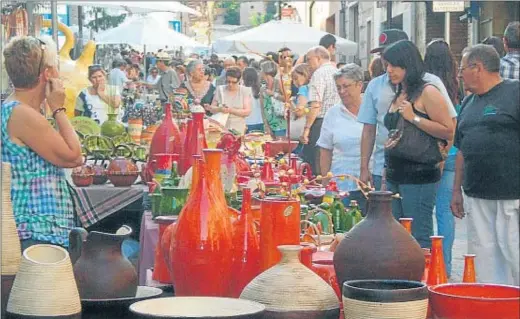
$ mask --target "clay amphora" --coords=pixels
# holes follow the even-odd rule
[[[81,299],[110,299],[128,297],[135,297],[138,284],[138,279],[136,271],[134,267],[128,259],[122,255],[121,246],[124,240],[128,238],[132,232],[131,228],[127,226],[123,226],[114,234],[93,231],[89,233],[82,228],[74,228],[69,235],[70,244],[69,251],[74,268],[74,273]]]
[[[242,203],[242,208],[237,220],[234,225],[233,242],[233,266],[232,266],[234,277],[230,284],[230,295],[237,298],[248,283],[260,273],[259,261],[260,253],[259,239],[251,208],[251,199],[252,197],[250,188],[243,188],[242,191],[243,198]]]
[[[395,279],[419,281],[424,271],[424,254],[418,243],[393,217],[391,204],[393,193],[384,191],[374,191],[369,193],[369,205],[367,216],[358,224],[347,233],[336,249],[333,259],[338,281],[339,287],[343,287],[343,283],[348,280],[373,279],[383,279],[388,280]]]
[[[266,306],[266,313],[263,318],[276,319],[338,319],[340,312],[340,303],[333,289],[321,278],[311,270],[299,261],[300,245],[283,245],[278,247],[283,257],[279,263],[262,273],[251,281],[245,288],[239,298],[261,303]]]
[[[220,167],[222,151],[214,149],[203,149],[205,164],[198,177],[199,181],[193,185],[187,202],[180,214],[177,224],[171,257],[172,261],[173,280],[176,296],[215,296],[219,297],[228,296],[229,292],[229,283],[232,279],[231,267],[232,263],[232,237],[233,229],[220,176]]]

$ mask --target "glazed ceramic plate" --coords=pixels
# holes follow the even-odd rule
[[[137,291],[135,297],[120,298],[108,299],[82,299],[81,302],[83,307],[93,307],[112,306],[123,305],[128,306],[135,302],[152,298],[160,296],[163,292],[163,290],[159,288],[154,287],[142,286],[138,286]]]
[[[84,136],[89,135],[99,135],[100,133],[100,126],[97,122],[90,118],[82,116],[77,116],[72,118],[71,117],[70,121],[75,130],[79,132]]]
[[[265,306],[255,302],[239,299],[212,297],[170,297],[166,298],[162,298],[146,300],[135,303],[130,306],[130,311],[142,318],[146,318],[195,319],[193,318],[202,319],[252,319],[261,318],[265,310]]]

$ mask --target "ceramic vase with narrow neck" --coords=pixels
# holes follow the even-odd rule
[[[245,288],[239,298],[257,302],[266,305],[265,318],[276,319],[296,318],[315,319],[338,319],[340,312],[338,298],[332,288],[322,279],[311,270],[300,262],[299,257],[301,245],[283,245],[278,247],[282,255],[280,262],[253,279]]]
[[[391,192],[379,191],[369,193],[369,209],[366,217],[346,234],[334,253],[334,265],[338,280],[339,287],[342,287],[344,282],[348,280],[377,279],[394,280],[405,280],[420,281],[424,270],[424,254],[418,242],[393,218],[391,205],[393,197]]]
[[[204,119],[204,113],[197,113],[195,111],[192,115],[192,122],[191,131],[188,131],[186,139],[185,148],[184,152],[185,152],[184,158],[187,160],[182,165],[185,173],[193,164],[193,155],[202,155],[203,149],[207,148],[207,144],[205,135],[203,119]]]
[[[476,255],[472,254],[465,254],[464,257],[465,259],[463,277],[463,282],[466,283],[475,283],[476,281],[475,264],[474,262]]]
[[[214,149],[204,149],[204,166],[199,175],[198,180],[192,188],[187,202],[180,214],[174,239],[171,257],[173,261],[172,267],[176,296],[214,296],[221,297],[229,295],[229,283],[232,279],[232,239],[233,229],[226,201],[220,176],[220,166],[222,151]]]

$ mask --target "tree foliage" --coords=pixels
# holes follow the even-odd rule
[[[240,25],[240,5],[239,1],[235,0],[230,0],[232,1],[223,1],[218,3],[216,7],[226,9],[226,11],[224,15],[224,22],[225,24],[234,25]]]
[[[116,15],[118,16],[113,16],[108,14],[106,8],[92,8],[89,13],[94,16],[94,19],[90,21],[86,26],[97,31],[101,30],[105,30],[116,27],[124,21],[126,14]]]

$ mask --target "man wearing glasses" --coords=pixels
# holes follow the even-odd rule
[[[392,85],[388,76],[385,71],[385,73],[371,80],[366,88],[358,115],[358,121],[364,124],[361,142],[361,157],[360,180],[365,183],[370,182],[370,186],[380,189],[383,174],[384,162],[384,144],[388,137],[388,131],[384,125],[383,120],[395,96],[396,91],[396,87]],[[389,29],[382,32],[379,38],[379,47],[372,50],[371,53],[380,53],[388,46],[396,42],[403,40],[408,40],[408,36],[404,31],[396,29]],[[423,77],[424,81],[433,85],[439,90],[446,100],[452,118],[456,118],[457,114],[445,87],[442,81],[436,76],[426,72]],[[372,173],[369,168],[372,155],[374,155]],[[383,62],[386,70],[386,64]]]

